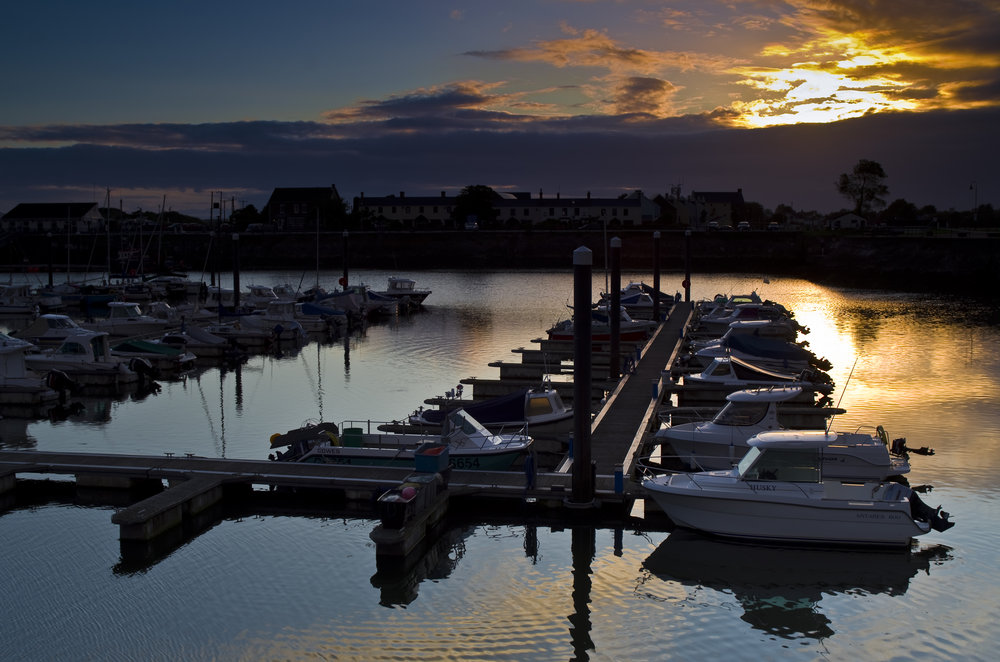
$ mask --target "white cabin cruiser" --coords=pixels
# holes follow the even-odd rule
[[[668,444],[677,458],[686,466],[693,470],[729,469],[748,451],[747,440],[761,432],[784,429],[792,426],[784,425],[779,419],[783,410],[794,410],[796,418],[806,421],[810,427],[825,427],[826,418],[841,411],[836,408],[789,402],[802,399],[802,386],[778,386],[734,391],[726,396],[727,402],[711,420],[670,425],[664,423],[655,434],[655,444]]]
[[[748,441],[750,449],[734,470],[663,474],[642,482],[648,494],[676,525],[720,536],[777,542],[872,546],[907,546],[912,538],[932,530],[943,531],[953,526],[948,514],[927,506],[910,487],[886,478],[909,470],[891,459],[885,443],[874,445],[863,439],[856,445],[850,436],[822,431],[775,431],[758,434]]]
[[[30,352],[25,355],[25,361],[28,368],[37,372],[44,373],[54,370],[63,372],[82,386],[117,386],[135,383],[140,380],[140,375],[133,367],[141,370],[149,365],[139,359],[126,359],[112,355],[107,332],[81,330],[75,334],[67,337],[58,347],[42,351]]]

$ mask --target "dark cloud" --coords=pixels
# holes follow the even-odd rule
[[[261,207],[274,187],[336,185],[343,195],[454,191],[471,184],[486,184],[500,189],[614,195],[639,187],[653,196],[679,184],[685,190],[743,190],[746,198],[771,207],[781,203],[828,212],[847,205],[835,192],[833,181],[863,157],[881,162],[887,172],[891,198],[902,197],[919,205],[964,208],[971,181],[977,181],[979,202],[1000,202],[990,183],[1000,181],[1000,167],[995,156],[1000,150],[1000,110],[878,115],[831,124],[786,126],[767,129],[718,129],[714,120],[733,111],[722,108],[710,114],[667,120],[597,117],[559,119],[545,125],[545,131],[450,130],[401,133],[383,132],[342,138],[328,137],[331,129],[322,123],[278,122],[160,126],[151,124],[149,134],[129,146],[86,144],[57,148],[0,148],[0,212],[20,202],[83,199],[83,193],[109,186],[129,200],[125,205],[155,208],[162,193],[168,194],[168,206],[204,216],[209,191],[236,191],[236,197]],[[87,136],[86,127],[35,129],[38,140]],[[91,128],[98,135],[119,138],[141,132],[141,125]],[[141,201],[136,191],[144,191],[149,201]],[[203,145],[226,145],[206,150]]]
[[[671,95],[676,91],[676,87],[668,81],[650,77],[628,77],[622,81],[616,90],[614,105],[617,113],[645,113],[655,117],[665,115],[669,106]]]

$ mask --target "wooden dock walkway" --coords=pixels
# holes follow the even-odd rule
[[[659,423],[656,413],[664,392],[664,370],[669,375],[669,368],[673,363],[681,346],[681,341],[693,313],[693,306],[689,303],[680,302],[675,304],[665,322],[661,324],[646,346],[632,373],[623,378],[593,422],[591,434],[591,458],[595,462],[597,475],[613,475],[620,465],[626,478],[632,474],[635,467],[636,454],[641,448],[646,435],[656,430]]]

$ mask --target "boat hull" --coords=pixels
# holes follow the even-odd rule
[[[787,543],[844,545],[853,546],[904,546],[909,544],[912,537],[926,533],[930,530],[919,525],[910,517],[908,501],[886,502],[849,499],[790,498],[778,489],[772,491],[765,488],[737,490],[732,494],[692,487],[693,481],[678,489],[648,481],[644,485],[656,503],[676,525],[723,537]]]

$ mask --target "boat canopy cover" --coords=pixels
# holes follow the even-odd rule
[[[529,389],[521,389],[507,395],[476,403],[462,404],[463,409],[476,420],[485,425],[508,422],[524,421],[525,415],[525,400]],[[423,417],[427,422],[435,424],[443,423],[447,414],[451,410],[445,409],[423,411]]]
[[[792,398],[801,394],[803,390],[801,386],[790,386],[786,387],[773,387],[746,389],[732,392],[726,396],[727,401],[738,402],[781,402]]]
[[[811,352],[797,345],[781,340],[747,334],[736,334],[728,337],[726,343],[729,348],[740,351],[750,355],[773,359],[798,360],[808,361],[812,356]]]

